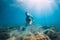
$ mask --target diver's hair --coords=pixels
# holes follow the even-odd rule
[[[26,16],[30,16],[29,12],[25,12],[25,14]]]

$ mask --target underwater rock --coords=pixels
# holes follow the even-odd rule
[[[52,40],[56,40],[59,39],[59,36],[57,32],[51,29],[49,29],[44,32],[44,33],[49,36]]]
[[[57,33],[60,35],[60,32]]]
[[[8,39],[6,40],[16,40],[16,38],[17,37],[13,36]]]
[[[8,30],[4,28],[0,28],[0,40],[5,40],[9,38],[9,31]]]
[[[13,31],[9,32],[10,34],[10,38],[6,40],[60,40],[60,31],[59,33],[52,29],[41,30],[40,27],[35,28],[37,27],[27,27],[25,31],[22,31],[23,27],[18,30],[17,29],[15,30],[11,30]]]
[[[19,36],[21,37],[17,37],[16,40],[23,40],[23,36]]]
[[[36,40],[35,36],[33,35],[29,36],[28,38],[28,36],[23,38],[23,40]]]
[[[35,35],[34,34],[30,32],[26,32],[23,37],[23,40],[36,40]]]
[[[36,36],[36,40],[51,40],[48,36],[44,34],[38,33]]]

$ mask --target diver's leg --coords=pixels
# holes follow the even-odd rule
[[[25,31],[28,25],[27,22],[24,27],[23,26],[22,31]]]

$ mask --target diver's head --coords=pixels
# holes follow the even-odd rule
[[[24,13],[27,15],[25,16],[30,16],[29,12]]]

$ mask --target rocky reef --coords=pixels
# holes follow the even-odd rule
[[[30,27],[28,26],[25,31],[22,31],[23,28],[21,27],[23,26],[19,27],[19,29],[11,27],[12,28],[6,28],[8,29],[4,28],[0,28],[0,40],[60,40],[60,32],[55,31],[54,29],[50,28],[45,29],[39,26],[35,27],[35,26]]]

